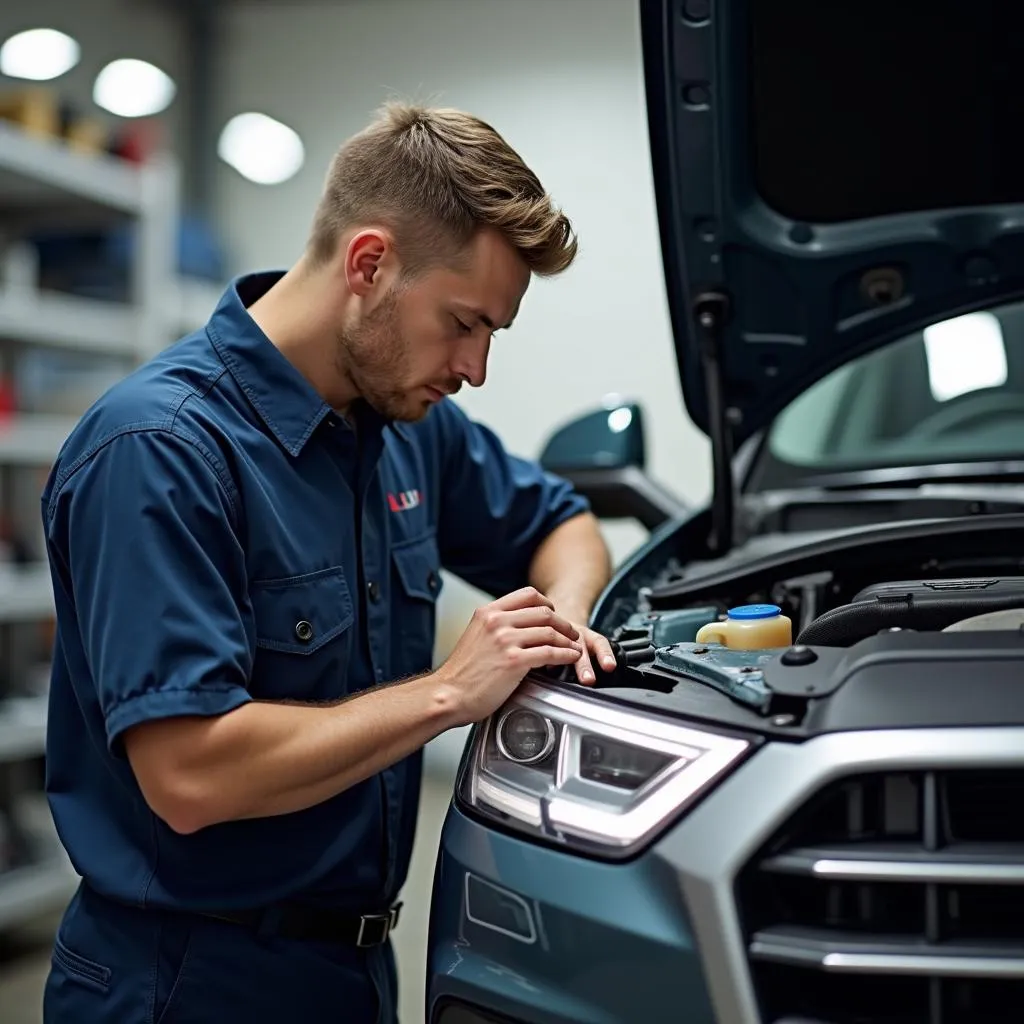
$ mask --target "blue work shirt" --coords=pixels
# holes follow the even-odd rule
[[[148,808],[123,750],[122,733],[138,723],[174,715],[218,716],[251,701],[329,702],[430,668],[442,566],[495,596],[524,586],[535,547],[554,527],[587,507],[567,483],[506,452],[493,433],[468,419],[450,400],[441,401],[418,424],[387,423],[362,402],[353,406],[354,429],[330,408],[254,323],[246,308],[281,276],[273,273],[244,276],[229,287],[205,328],[179,341],[112,388],[87,412],[59,454],[43,494],[42,509],[55,594],[57,631],[49,706],[46,786],[56,827],[76,869],[95,890],[130,903],[188,909],[263,907],[285,899],[363,911],[388,905],[405,880],[416,823],[421,766],[418,753],[315,807],[284,815],[216,824],[191,834],[177,834]]]

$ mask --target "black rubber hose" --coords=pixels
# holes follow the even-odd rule
[[[1024,607],[1024,594],[989,594],[977,593],[969,597],[942,597],[921,601],[906,598],[863,601],[839,606],[821,615],[801,631],[796,643],[807,645],[846,647],[886,629],[896,627],[921,631],[940,631],[960,620],[983,613]]]

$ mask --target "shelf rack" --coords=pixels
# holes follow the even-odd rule
[[[115,361],[126,372],[204,322],[219,299],[220,289],[205,282],[179,280],[175,272],[179,182],[174,159],[159,158],[141,166],[111,157],[77,153],[61,143],[32,136],[0,120],[0,345],[5,369],[25,351],[38,348]],[[53,614],[52,583],[44,558],[38,508],[39,483],[85,407],[70,412],[17,411],[0,415],[0,492],[5,516],[30,535],[36,563],[0,566],[0,648],[7,678],[0,678],[0,813],[17,806],[19,844],[34,852],[4,869],[4,833],[0,827],[0,931],[61,907],[78,881],[56,836],[42,789],[41,763],[45,750],[47,705],[45,665],[30,672],[16,666],[26,653],[41,646],[35,637]],[[111,225],[128,220],[134,222],[130,300],[122,303],[44,290],[37,285],[23,236],[42,228]]]

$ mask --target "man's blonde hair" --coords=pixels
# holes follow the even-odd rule
[[[498,230],[518,252],[531,271],[540,276],[556,275],[569,267],[577,253],[577,241],[569,219],[555,206],[533,171],[490,125],[470,114],[455,109],[421,107],[395,102],[386,104],[370,125],[344,143],[333,158],[314,220],[308,251],[314,264],[322,264],[334,257],[341,233],[355,224],[381,224],[391,231],[404,270],[410,274],[440,263],[455,264],[476,232],[485,226]]]

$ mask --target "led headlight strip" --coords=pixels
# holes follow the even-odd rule
[[[484,815],[528,833],[583,850],[615,857],[628,856],[655,836],[742,757],[750,746],[748,740],[705,731],[662,717],[618,707],[598,697],[581,695],[526,679],[509,701],[477,730],[460,788],[461,798]]]

